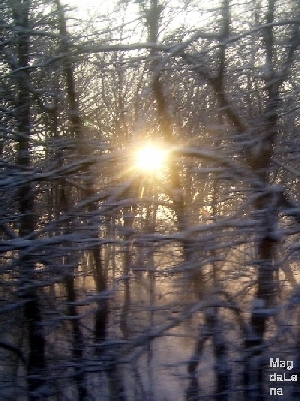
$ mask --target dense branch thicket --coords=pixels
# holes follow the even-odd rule
[[[298,400],[300,395],[299,258],[300,209],[299,188],[299,92],[300,5],[297,0],[280,1],[270,0],[242,1],[218,0],[211,2],[118,1],[108,5],[100,2],[82,21],[79,13],[56,0],[3,0],[1,4],[0,119],[0,238],[1,261],[0,270],[0,398],[11,400],[194,400],[264,401],[283,394],[285,400]],[[159,145],[167,156],[161,169],[145,171],[136,164],[135,156],[138,149],[148,143]],[[275,381],[282,374],[289,380]]]

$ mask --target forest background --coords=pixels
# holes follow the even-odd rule
[[[270,384],[270,358],[293,361],[293,374],[300,375],[299,278],[299,238],[300,224],[299,189],[300,5],[298,0],[245,0],[183,1],[151,0],[97,2],[83,13],[57,0],[1,0],[0,123],[0,251],[0,397],[4,400],[149,400],[240,400],[259,401],[271,399],[268,387],[281,387],[286,400],[299,400],[299,381]],[[140,148],[148,149],[143,155],[147,164],[136,158]],[[164,155],[158,166],[158,154]]]

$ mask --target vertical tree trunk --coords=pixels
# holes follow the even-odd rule
[[[78,398],[79,401],[84,401],[88,395],[86,380],[86,376],[84,370],[83,358],[84,348],[84,340],[80,324],[80,318],[78,315],[77,308],[75,304],[77,299],[76,294],[74,271],[78,265],[77,256],[75,253],[75,257],[68,255],[64,258],[66,262],[64,278],[64,283],[66,291],[67,309],[67,314],[70,319],[70,323],[72,332],[71,350],[73,359],[74,369],[74,380],[77,386]],[[71,198],[71,194],[67,193],[66,187],[67,187],[66,181],[62,179],[60,185],[60,205],[64,213],[68,212],[70,205],[69,199]],[[65,231],[67,235],[72,231],[72,226],[68,222]]]
[[[215,307],[212,311],[208,311],[205,315],[205,324],[207,328],[205,338],[201,335],[196,341],[195,348],[195,352],[190,363],[188,364],[189,384],[186,395],[188,401],[197,399],[200,389],[197,377],[197,370],[199,358],[206,340],[210,336],[212,336],[214,354],[216,361],[215,367],[217,395],[216,400],[227,400],[230,378],[229,370],[227,364],[227,352],[225,344],[225,340],[219,331],[220,321],[219,323],[218,312]],[[189,225],[187,219],[184,196],[179,171],[178,163],[172,155],[169,158],[169,168],[171,185],[173,193],[173,205],[177,220],[177,227],[178,231],[186,231]],[[160,71],[156,71],[157,66],[154,62],[153,68],[154,72],[154,77],[152,89],[156,103],[161,132],[165,140],[172,146],[174,141],[172,131],[172,125],[167,103],[163,90]],[[205,292],[203,274],[201,268],[197,267],[195,259],[195,249],[197,248],[194,240],[187,236],[182,241],[183,258],[185,263],[190,266],[195,265],[192,281],[196,295],[199,300],[203,299]],[[156,43],[158,34],[159,19],[161,11],[161,7],[156,0],[152,0],[147,18],[149,41]],[[223,10],[224,16],[224,38],[228,37],[229,27],[229,4],[228,0],[224,0]],[[221,61],[219,81],[223,79],[224,64],[225,56],[225,49],[222,45],[220,59]],[[222,88],[223,82],[220,83]]]
[[[156,104],[157,111],[161,135],[171,147],[174,143],[172,128],[172,123],[168,109],[168,105],[163,90],[160,71],[155,70],[159,67],[155,61],[152,66],[154,76],[152,86],[152,90]],[[172,193],[173,208],[177,219],[177,231],[184,232],[188,229],[188,224],[185,207],[184,192],[182,186],[178,163],[174,155],[169,155],[169,171]],[[197,368],[200,354],[207,337],[206,335],[204,340],[202,336],[196,341],[195,348],[195,353],[192,358],[192,361],[188,364],[189,384],[186,394],[187,400],[190,401],[198,399],[200,388],[197,377]],[[148,40],[153,43],[157,42],[158,34],[159,20],[162,9],[157,0],[150,1],[150,8],[147,15]],[[182,241],[182,252],[184,263],[190,267],[195,264],[195,241],[187,235]],[[193,276],[191,281],[198,299],[202,299],[205,291],[202,270],[195,265]],[[206,322],[208,320],[206,315]]]
[[[30,76],[29,71],[30,55],[30,41],[29,24],[30,0],[18,1],[12,2],[12,10],[15,24],[18,29],[16,34],[17,38],[18,63],[16,73],[18,85],[17,107],[16,118],[17,118],[18,164],[21,174],[26,173],[31,168],[30,147],[31,128],[30,125]],[[24,308],[25,319],[27,323],[28,333],[29,356],[27,369],[28,377],[29,399],[32,401],[40,399],[41,394],[40,391],[45,382],[45,370],[46,366],[45,351],[45,339],[42,324],[42,317],[37,290],[35,286],[35,262],[33,256],[26,251],[20,253],[19,261],[22,280],[25,289],[22,296],[26,302]],[[34,216],[34,202],[33,183],[25,182],[20,185],[18,196],[19,202],[20,223],[19,234],[20,237],[25,237],[33,233],[35,227]]]
[[[231,374],[228,361],[228,355],[226,343],[226,339],[224,338],[222,324],[218,308],[216,307],[211,308],[211,314],[206,314],[206,323],[211,327],[213,347],[213,351],[215,362],[214,371],[215,369],[216,385],[216,392],[215,401],[227,401],[229,398],[229,394],[231,379]],[[212,199],[212,215],[214,219],[217,215],[218,211],[218,184],[219,186],[218,178],[213,178]],[[215,289],[219,288],[218,265],[216,261],[218,256],[215,248],[212,251],[213,262],[212,267],[213,271],[212,272],[213,288]],[[222,123],[222,117],[220,114],[219,118],[220,126]],[[216,149],[220,143],[219,139],[215,144]]]
[[[128,317],[131,299],[130,294],[130,270],[132,263],[132,246],[129,240],[133,237],[131,232],[133,227],[135,213],[132,207],[125,207],[123,215],[124,223],[124,229],[128,231],[124,234],[124,240],[126,241],[124,255],[123,269],[124,281],[124,293],[123,306],[121,315],[120,320],[120,326],[124,339],[129,339],[130,330],[128,326]]]
[[[59,19],[60,32],[63,38],[61,44],[63,53],[65,53],[64,64],[64,70],[67,94],[69,105],[69,116],[71,133],[78,143],[79,151],[84,155],[89,155],[87,145],[83,137],[83,124],[81,120],[76,94],[75,82],[74,77],[72,63],[68,55],[69,47],[67,40],[67,31],[66,22],[62,6],[59,0],[55,0]],[[108,317],[108,308],[106,299],[100,299],[98,302],[98,307],[95,316],[95,342],[98,344],[105,340],[106,334],[106,329]],[[96,289],[96,291],[100,293],[106,290],[106,277],[103,264],[101,258],[101,245],[99,245],[94,247],[92,251],[94,267],[94,274]],[[93,178],[89,177],[83,195],[87,198],[93,195]],[[91,203],[89,206],[89,212],[97,211],[97,206]],[[97,237],[97,233],[94,235]]]
[[[271,305],[274,289],[274,277],[273,261],[275,256],[276,238],[275,232],[277,223],[277,215],[278,201],[275,193],[260,196],[256,202],[255,207],[257,216],[260,222],[260,226],[258,232],[258,237],[257,255],[258,259],[257,270],[257,285],[252,314],[251,319],[251,332],[250,337],[245,339],[246,355],[246,360],[244,376],[245,380],[245,396],[248,401],[262,401],[265,399],[264,394],[264,388],[263,365],[260,357],[264,340],[267,322],[269,318],[267,310]],[[266,72],[265,81],[268,97],[264,115],[265,119],[260,136],[257,138],[258,144],[248,159],[249,164],[252,170],[259,178],[264,183],[266,188],[269,186],[269,177],[274,145],[277,133],[279,94],[279,88],[282,81],[277,79],[274,69],[274,36],[272,24],[274,20],[274,16],[275,0],[269,0],[268,5],[268,9],[266,18],[269,25],[264,29],[264,41],[266,49]]]
[[[87,399],[88,394],[86,380],[86,376],[84,371],[83,358],[83,353],[84,341],[82,331],[81,332],[79,317],[76,308],[75,304],[76,300],[76,295],[74,278],[73,274],[67,274],[65,278],[65,283],[67,296],[68,308],[68,315],[71,319],[70,321],[72,329],[72,353],[74,365],[75,375],[75,380],[78,392],[78,400],[83,401]]]

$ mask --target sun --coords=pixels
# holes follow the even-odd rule
[[[136,151],[135,160],[135,166],[136,168],[150,173],[159,171],[163,169],[165,165],[167,156],[167,151],[157,146],[150,144],[143,146]]]

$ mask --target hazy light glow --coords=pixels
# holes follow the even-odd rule
[[[145,172],[155,172],[159,171],[164,168],[166,162],[167,154],[166,150],[152,144],[148,144],[143,147],[139,148],[136,153],[135,157],[136,165],[135,163],[136,168],[144,171]]]

